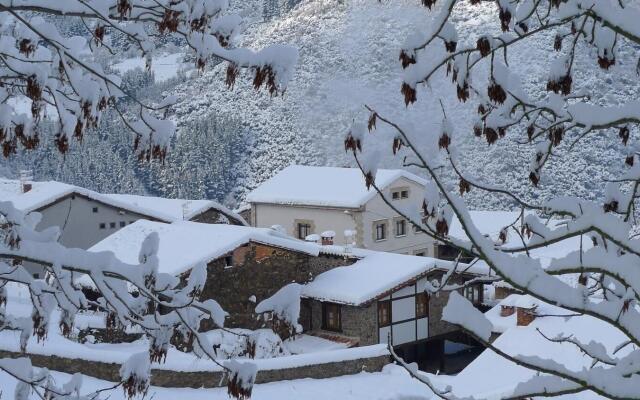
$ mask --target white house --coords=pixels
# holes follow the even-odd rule
[[[259,227],[282,226],[291,235],[303,239],[312,234],[334,233],[334,244],[345,244],[349,239],[344,236],[344,230],[354,231],[356,247],[414,255],[433,256],[433,240],[421,233],[415,232],[411,225],[390,208],[374,188],[367,189],[360,169],[348,168],[300,166],[288,166],[250,193],[247,198],[251,206],[251,225]],[[377,170],[376,183],[394,205],[403,210],[418,210],[423,200],[425,180],[404,170],[382,170]]]
[[[4,179],[0,179],[0,201],[11,201],[16,208],[26,213],[39,212],[41,218],[36,228],[41,230],[54,226],[60,227],[61,233],[59,242],[67,247],[87,249],[122,228],[140,219],[169,223],[180,220],[189,220],[212,223],[226,223],[247,225],[242,218],[214,201],[206,200],[192,200],[168,199],[144,196],[100,193],[76,186],[54,181],[35,182]],[[36,274],[38,267],[24,265]]]

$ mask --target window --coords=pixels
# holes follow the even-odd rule
[[[40,278],[40,274],[38,273],[33,273],[33,279],[38,279]]]
[[[106,224],[104,223],[100,223],[99,225],[99,229],[104,229],[106,228]]]
[[[429,301],[429,297],[426,293],[422,292],[417,294],[415,302],[416,306],[416,317],[421,318],[428,317],[429,311],[429,306],[428,308]]]
[[[136,221],[129,221],[129,224],[132,224]]]
[[[385,222],[376,222],[375,225],[375,240],[377,241],[386,240],[387,236],[387,223]]]
[[[387,326],[391,324],[391,300],[386,300],[384,301],[378,301],[378,326],[381,327]]]
[[[407,235],[406,234],[406,221],[403,219],[399,219],[395,221],[395,235],[398,237]]]
[[[115,229],[116,225],[116,223],[114,222],[110,222],[110,223],[109,225],[111,229]]]
[[[468,286],[464,288],[464,295],[471,303],[475,304],[479,302],[480,301],[479,296],[479,291],[477,286]]]
[[[392,189],[391,194],[392,200],[408,199],[409,195],[409,190],[406,188],[397,188],[393,190]]]
[[[124,221],[120,221],[119,225],[120,227],[124,227],[126,226],[126,222]]]
[[[92,210],[93,213],[98,213],[98,207],[93,207]]]
[[[426,252],[424,251],[421,251],[417,252],[413,255],[418,256],[424,257],[426,256]]]
[[[329,303],[322,303],[322,308],[323,324],[322,329],[326,330],[337,331],[341,331],[341,307],[339,304]]]
[[[307,223],[299,223],[297,224],[298,238],[304,240],[307,236],[311,234],[312,232],[311,224]]]
[[[225,267],[228,268],[233,266],[233,257],[231,256],[226,256],[225,259]]]

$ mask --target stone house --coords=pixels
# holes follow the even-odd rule
[[[42,230],[55,226],[61,230],[59,242],[67,247],[87,249],[122,228],[142,219],[168,223],[178,220],[193,220],[201,222],[216,223],[247,224],[241,217],[215,202],[207,200],[192,200],[168,199],[145,196],[100,193],[83,188],[54,181],[41,182],[0,179],[0,201],[11,201],[16,208],[26,213],[37,212],[41,215],[36,229]],[[36,276],[40,273],[41,267],[25,263],[26,268]]]
[[[335,244],[342,245],[355,240],[355,247],[374,250],[425,256],[434,256],[434,242],[425,235],[417,231],[386,204],[374,188],[367,189],[362,173],[358,168],[315,167],[294,165],[286,168],[251,192],[246,199],[250,205],[251,225],[258,227],[282,226],[291,236],[303,239],[310,235],[331,231],[335,232]],[[423,202],[425,180],[407,171],[378,169],[375,182],[394,206],[407,211],[414,205],[417,211]],[[355,233],[351,239],[344,236],[345,229]]]
[[[320,245],[295,239],[270,228],[257,228],[241,226],[197,223],[181,221],[170,224],[141,220],[120,230],[89,249],[93,252],[110,251],[122,261],[133,264],[137,263],[139,250],[145,237],[152,232],[156,232],[160,239],[158,252],[159,266],[158,271],[176,276],[186,276],[193,267],[204,262],[207,266],[207,280],[200,299],[215,299],[229,315],[224,326],[256,329],[266,324],[254,312],[257,303],[270,297],[282,287],[291,282],[307,283],[319,274],[338,266],[343,266],[356,261],[355,257],[339,251],[323,252]]]
[[[359,260],[351,265],[332,269],[319,275],[302,289],[301,322],[305,330],[312,334],[357,345],[367,345],[390,342],[408,360],[418,361],[429,353],[440,351],[445,339],[455,341],[461,332],[458,328],[442,320],[442,311],[448,300],[448,293],[442,291],[430,297],[425,290],[429,282],[440,279],[454,264],[450,262],[427,257],[420,257],[353,249],[353,253],[359,256]],[[465,296],[476,305],[483,302],[483,286],[479,284],[462,289]],[[465,273],[454,277],[455,283],[462,283],[487,272],[471,266]]]

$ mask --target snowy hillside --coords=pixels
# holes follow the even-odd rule
[[[521,194],[530,198],[550,195],[543,183],[539,189],[532,189],[526,179],[530,157],[515,140],[522,139],[517,132],[509,132],[506,138],[490,148],[481,140],[475,139],[471,129],[475,99],[461,105],[455,98],[455,88],[444,79],[434,81],[430,88],[423,88],[418,95],[419,102],[407,110],[399,92],[401,69],[397,59],[400,46],[412,32],[429,29],[430,15],[417,1],[376,2],[368,0],[306,0],[283,17],[264,24],[254,24],[245,32],[244,41],[258,48],[272,42],[290,43],[300,48],[299,66],[285,96],[271,99],[267,94],[253,92],[249,78],[241,79],[233,91],[226,90],[223,83],[224,66],[217,67],[192,82],[188,82],[175,88],[181,100],[177,108],[178,120],[185,121],[213,110],[228,112],[241,118],[255,132],[254,145],[246,188],[252,188],[290,163],[341,165],[353,163],[343,150],[342,136],[354,118],[367,118],[362,105],[367,103],[429,135],[436,130],[442,118],[438,99],[442,98],[449,115],[453,115],[465,165],[483,165],[481,169],[468,172],[488,182],[501,183],[518,179]],[[553,189],[590,198],[600,196],[602,188],[596,183],[604,176],[622,167],[623,160],[617,158],[620,153],[602,138],[594,137],[582,143],[576,153],[562,160],[569,165],[560,176],[553,165],[547,171],[547,178],[559,179],[560,184]],[[523,87],[534,97],[545,95],[546,71],[556,55],[551,46],[554,37],[547,37],[536,46],[530,46],[509,54],[509,59],[522,65]],[[573,79],[577,85],[600,85],[609,98],[622,98],[632,95],[625,86],[609,91],[607,74],[621,73],[624,63],[635,62],[630,48],[619,56],[618,66],[608,71],[599,71],[594,58],[577,60],[581,73]],[[459,36],[473,42],[489,25],[499,30],[494,3],[471,7],[465,1],[455,17],[459,27]],[[391,158],[389,141],[381,141],[385,166],[400,165],[401,159]],[[490,208],[498,206],[490,199],[473,199],[477,208]]]
[[[38,179],[55,179],[101,191],[146,193],[170,197],[208,197],[235,206],[249,191],[287,165],[298,164],[341,166],[355,164],[343,149],[343,136],[354,119],[362,121],[368,117],[362,104],[368,104],[414,131],[425,140],[438,131],[442,118],[441,99],[456,129],[454,141],[459,143],[460,161],[468,173],[485,182],[511,186],[527,199],[546,198],[555,193],[574,194],[586,198],[600,198],[603,191],[602,179],[623,168],[619,140],[608,141],[603,134],[589,137],[568,156],[562,157],[563,169],[558,168],[552,159],[539,188],[532,188],[527,178],[532,147],[517,145],[524,138],[521,132],[509,131],[506,137],[491,147],[473,135],[471,127],[478,101],[473,97],[465,105],[458,102],[448,78],[436,77],[429,87],[419,88],[417,103],[406,109],[400,90],[402,70],[398,61],[399,49],[410,34],[430,29],[432,14],[416,0],[383,1],[367,0],[303,0],[290,11],[282,9],[266,22],[263,15],[270,0],[233,1],[233,10],[245,17],[246,29],[241,40],[248,47],[261,48],[273,43],[287,43],[299,48],[299,63],[285,96],[272,98],[265,91],[255,92],[249,75],[240,76],[233,91],[224,85],[225,64],[211,66],[201,75],[196,74],[188,51],[172,43],[153,56],[152,77],[137,68],[145,64],[129,51],[103,60],[113,71],[119,71],[142,100],[149,100],[162,94],[179,96],[175,114],[181,136],[175,141],[166,168],[137,166],[132,156],[130,132],[117,119],[105,121],[89,139],[102,149],[87,155],[87,145],[74,145],[66,158],[44,151],[16,157],[0,164],[0,175],[15,176],[20,168],[31,168]],[[613,105],[620,99],[637,97],[634,70],[636,48],[620,49],[616,65],[607,72],[597,68],[595,57],[584,57],[589,51],[577,53],[574,87],[592,87]],[[558,54],[552,50],[553,34],[509,51],[509,63],[518,63],[524,88],[532,98],[546,96],[546,71]],[[500,30],[493,1],[474,6],[462,1],[453,14],[460,40],[473,42],[488,29]],[[373,141],[382,151],[382,167],[399,167],[403,157],[392,157],[390,139],[378,131]],[[504,204],[473,191],[469,195],[475,208],[486,209],[503,208]],[[572,141],[569,137],[556,151],[563,155]],[[616,88],[609,87],[613,74],[622,75]],[[121,170],[126,179],[113,179],[112,170]],[[551,178],[558,181],[552,188],[547,184]]]

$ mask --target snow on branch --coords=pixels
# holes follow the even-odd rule
[[[119,77],[104,70],[94,59],[97,47],[108,47],[105,37],[113,33],[120,34],[134,45],[149,67],[158,36],[177,36],[183,38],[194,53],[197,67],[202,70],[213,56],[228,62],[227,85],[232,86],[240,69],[251,70],[255,89],[265,86],[272,96],[285,92],[297,59],[297,50],[278,44],[255,51],[235,46],[242,24],[242,18],[227,13],[228,0],[75,0],[53,1],[27,0],[1,0],[0,5],[0,62],[0,144],[4,158],[16,153],[19,145],[28,150],[36,148],[41,141],[39,125],[44,116],[54,114],[58,131],[52,139],[60,153],[66,153],[72,140],[81,141],[89,129],[97,127],[104,112],[112,107],[135,134],[135,147],[141,160],[159,159],[164,160],[169,142],[175,130],[174,123],[164,115],[176,99],[168,98],[151,105],[141,102],[123,88]],[[82,36],[66,36],[50,20],[50,16],[81,17],[85,28]],[[119,102],[124,98],[132,98],[135,109],[124,112]],[[30,105],[29,113],[23,113],[14,105],[22,101]],[[158,34],[148,34],[149,27],[155,28]]]
[[[93,307],[104,312],[107,329],[120,329],[127,326],[141,330],[148,339],[149,351],[132,356],[121,368],[121,381],[117,384],[122,387],[128,397],[144,395],[149,387],[149,370],[151,362],[165,362],[171,340],[186,342],[199,355],[218,363],[214,347],[200,331],[201,323],[209,319],[215,327],[223,328],[227,314],[214,299],[202,302],[198,299],[206,279],[206,266],[200,265],[194,267],[184,281],[174,276],[158,272],[157,253],[160,245],[158,236],[152,233],[144,240],[140,250],[138,265],[130,265],[117,260],[111,252],[93,253],[78,249],[67,249],[57,242],[58,232],[37,232],[33,230],[34,218],[19,212],[9,203],[0,201],[0,330],[17,330],[21,351],[26,354],[29,337],[35,336],[46,345],[49,326],[55,326],[51,320],[55,308],[60,309],[60,319],[58,323],[63,335],[69,336],[73,331],[74,317],[78,312]],[[55,394],[61,397],[78,392],[81,381],[77,378],[59,388],[54,385],[48,370],[33,370],[27,358],[19,364],[12,360],[0,359],[0,369],[18,379],[18,393],[43,392]],[[9,281],[28,289],[33,309],[31,317],[15,316],[6,307],[6,285]],[[229,381],[231,391],[245,397],[253,383],[248,375],[238,375],[237,379]],[[25,261],[41,264],[48,279],[34,279],[20,264]],[[97,301],[89,301],[77,284],[78,279],[101,295]]]

